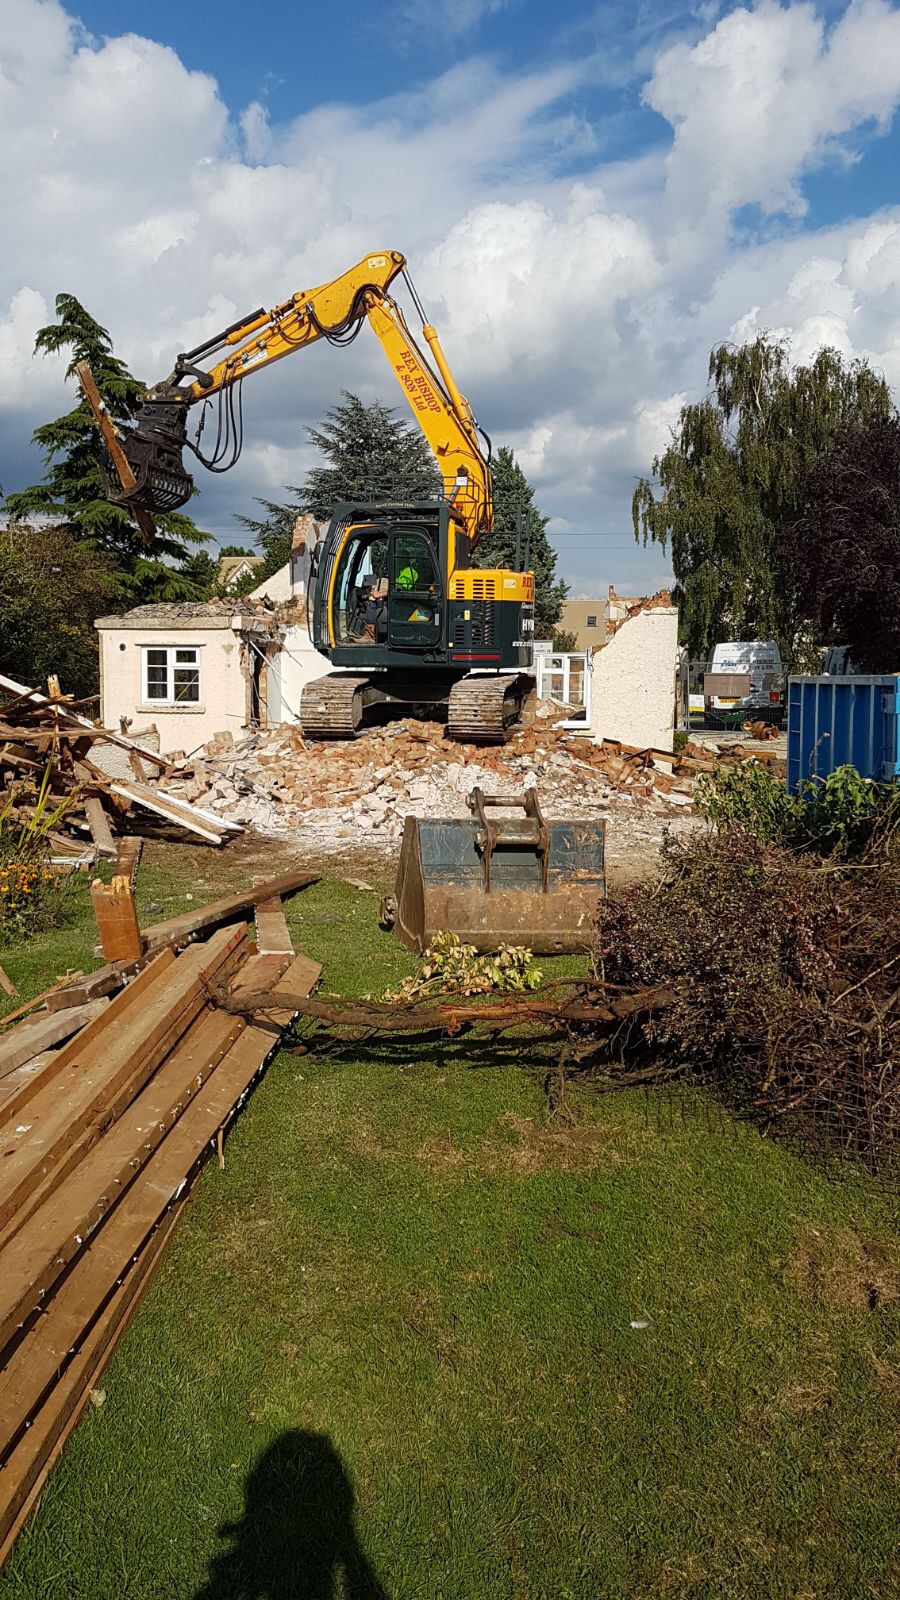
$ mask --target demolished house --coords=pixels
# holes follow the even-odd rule
[[[158,729],[162,753],[196,750],[223,729],[238,733],[242,728],[284,721],[280,684],[280,658],[285,633],[273,606],[258,602],[217,600],[207,602],[163,603],[139,606],[125,613],[100,617],[96,623],[100,646],[101,716],[105,727],[126,727],[136,738],[149,723]]]
[[[125,728],[138,740],[148,727],[158,730],[160,750],[165,753],[196,751],[222,732],[239,739],[243,732],[297,721],[302,687],[328,670],[329,662],[312,647],[306,621],[306,596],[315,549],[323,533],[313,517],[296,518],[290,561],[245,597],[152,604],[96,619],[100,648],[101,716],[104,726]]]

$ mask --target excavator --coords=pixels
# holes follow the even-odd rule
[[[323,338],[338,347],[352,343],[367,320],[377,337],[439,467],[442,492],[433,499],[348,500],[334,507],[307,599],[311,641],[336,669],[304,688],[299,717],[305,734],[316,739],[356,738],[373,718],[403,714],[446,715],[449,736],[468,743],[503,743],[533,712],[534,578],[519,550],[515,570],[479,567],[474,560],[479,540],[491,530],[493,514],[490,446],[452,374],[434,327],[428,322],[400,251],[373,253],[333,281],[296,293],[272,310],[261,308],[178,357],[170,375],[147,390],[131,429],[118,432],[84,363],[77,374],[106,446],[105,489],[110,501],[128,507],[148,539],[154,534],[153,515],[186,505],[195,487],[182,458],[187,450],[212,472],[224,472],[236,463],[242,443],[242,387],[244,379]],[[409,291],[430,354],[423,353],[390,289],[401,275]],[[215,440],[204,454],[203,431],[211,401],[215,400]],[[200,407],[194,438],[189,437],[188,419]]]

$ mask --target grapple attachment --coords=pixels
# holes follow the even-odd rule
[[[101,470],[106,496],[114,503],[133,507],[140,506],[153,513],[163,513],[175,510],[189,501],[193,492],[193,479],[183,466],[182,451],[185,441],[184,408],[175,402],[144,403],[140,410],[135,428],[122,437],[121,446],[129,471],[123,474],[120,462],[110,454],[106,468]]]
[[[182,465],[182,450],[186,440],[184,400],[148,401],[141,407],[136,427],[121,436],[107,411],[87,362],[78,362],[76,371],[86,401],[96,423],[105,447],[105,458],[100,470],[105,495],[112,503],[127,506],[132,513],[149,547],[157,537],[152,513],[170,511],[187,502],[193,493],[193,481]]]
[[[605,826],[602,820],[546,823],[534,788],[523,797],[489,796],[476,787],[467,800],[473,820],[430,821],[406,817],[394,897],[383,906],[383,918],[407,947],[421,954],[440,931],[449,931],[480,951],[495,951],[502,944],[524,946],[538,953],[580,953],[589,947],[599,902],[605,891],[604,845]],[[500,809],[522,811],[519,817],[491,815]]]

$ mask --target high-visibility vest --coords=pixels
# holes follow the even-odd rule
[[[417,581],[419,576],[417,571],[412,565],[408,565],[399,571],[396,581],[398,586],[403,589],[409,589],[413,588]]]

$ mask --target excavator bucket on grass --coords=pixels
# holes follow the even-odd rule
[[[382,919],[410,949],[422,953],[440,931],[449,931],[481,952],[496,951],[502,944],[525,947],[542,954],[584,952],[590,945],[599,902],[605,891],[603,820],[549,823],[543,818],[536,789],[527,790],[523,798],[486,795],[477,787],[467,799],[473,819],[434,821],[406,818],[394,896],[382,904]],[[519,817],[489,815],[501,809],[522,811]]]

